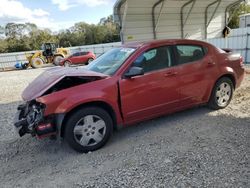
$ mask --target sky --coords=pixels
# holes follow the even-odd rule
[[[113,14],[113,6],[116,0],[0,0],[0,25],[4,25],[10,22],[20,23],[24,23],[28,22],[35,23],[38,27],[43,28],[48,28],[53,31],[57,31],[68,28],[74,25],[74,23],[83,21],[90,24],[97,24],[101,18],[106,17]]]

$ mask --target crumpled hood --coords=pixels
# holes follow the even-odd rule
[[[56,67],[45,71],[41,74],[32,82],[26,87],[22,94],[22,97],[24,101],[29,101],[41,96],[43,94],[50,88],[53,86],[65,77],[70,76],[75,76],[90,77],[105,78],[109,76],[107,75],[87,70],[86,69],[77,67],[75,68],[67,67],[69,68],[61,67]]]

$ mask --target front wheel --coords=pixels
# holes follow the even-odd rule
[[[66,123],[66,125],[64,133],[65,139],[72,148],[79,152],[87,153],[87,152],[96,150],[104,146],[110,137],[113,131],[113,122],[110,116],[106,111],[101,108],[97,107],[86,107],[80,109],[71,115]]]
[[[66,67],[70,67],[71,63],[70,61],[65,61],[64,66]]]
[[[219,79],[216,83],[214,87],[211,95],[210,98],[208,105],[211,108],[216,110],[218,109],[222,109],[229,105],[229,104],[231,100],[233,95],[234,87],[232,82],[231,79],[227,78],[228,77],[224,77],[220,79]]]

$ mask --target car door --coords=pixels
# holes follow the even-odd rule
[[[131,123],[142,120],[151,118],[158,115],[173,111],[178,107],[179,94],[178,93],[178,82],[176,69],[173,65],[172,46],[164,46],[162,47],[154,48],[147,51],[141,54],[131,66],[138,66],[144,68],[144,75],[138,76],[131,78],[122,78],[119,83],[120,88],[121,104],[122,112],[126,123]]]
[[[78,62],[79,54],[79,52],[75,53],[74,53],[70,59],[73,64]]]
[[[87,52],[80,52],[79,63],[86,63],[88,60]]]
[[[201,45],[191,44],[176,44],[175,50],[177,57],[179,78],[180,84],[180,106],[189,106],[194,104],[198,104],[204,102],[205,98],[211,87],[213,80],[212,76],[216,70],[214,68],[214,64],[215,60],[213,56],[209,55],[207,47]]]

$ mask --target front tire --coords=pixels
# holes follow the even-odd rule
[[[96,150],[104,146],[112,134],[113,130],[113,122],[110,116],[106,111],[101,108],[97,107],[85,107],[80,109],[71,115],[66,123],[64,134],[65,139],[70,146],[75,150],[79,152],[85,153]]]
[[[69,61],[65,61],[64,66],[66,67],[70,67],[71,66],[71,62]]]
[[[211,109],[216,109],[214,110],[222,109],[229,105],[230,102],[232,98],[234,90],[234,87],[232,81],[227,77],[223,77],[217,81],[214,87],[211,95],[210,98],[208,105]]]

